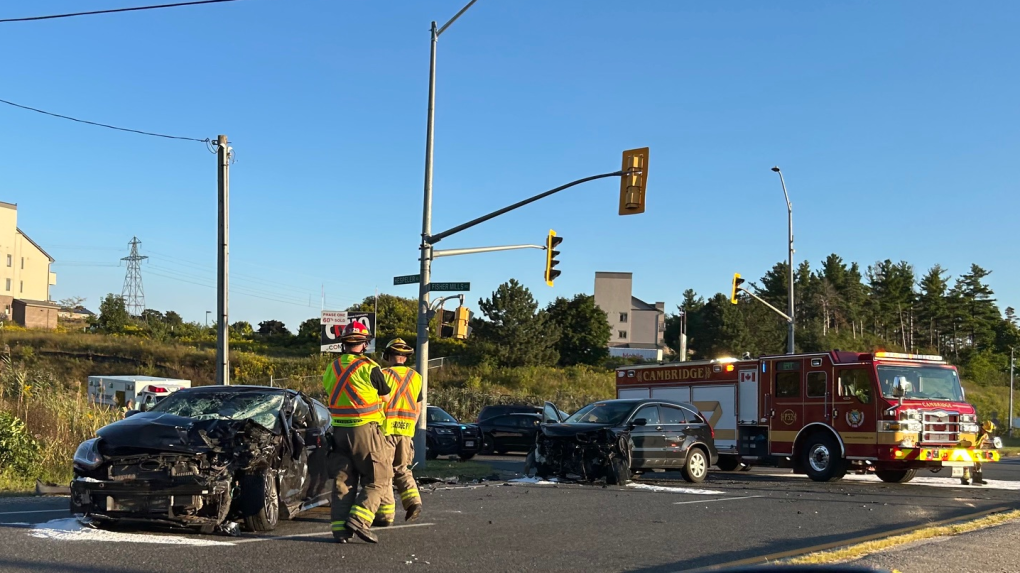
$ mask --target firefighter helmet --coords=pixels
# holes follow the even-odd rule
[[[346,344],[354,344],[367,343],[372,337],[370,332],[364,324],[355,320],[346,325],[340,340]]]
[[[990,421],[985,421],[982,427],[985,433],[990,434],[996,429],[995,425],[992,421],[988,420]]]
[[[408,356],[414,353],[414,349],[401,338],[395,338],[387,343],[384,351],[384,355],[395,355]]]

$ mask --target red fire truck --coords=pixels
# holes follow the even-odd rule
[[[757,359],[732,359],[625,366],[617,368],[617,398],[654,398],[693,403],[714,428],[720,470],[731,471],[741,465],[773,460],[792,464],[795,473],[805,473],[814,481],[836,481],[850,470],[866,471],[871,467],[882,481],[902,483],[913,478],[917,470],[950,467],[957,478],[976,463],[999,461],[999,454],[992,446],[974,447],[980,428],[974,407],[966,402],[956,369],[938,356],[883,352],[863,353],[836,350],[828,353],[765,356]]]

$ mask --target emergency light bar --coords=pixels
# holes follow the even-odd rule
[[[925,355],[900,353],[880,351],[874,353],[875,358],[907,359],[912,360],[943,361],[943,357],[936,355]]]

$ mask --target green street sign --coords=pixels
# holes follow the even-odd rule
[[[407,275],[394,277],[393,282],[394,285],[416,284],[420,283],[421,274],[417,274],[413,275]]]
[[[430,292],[443,291],[470,291],[470,282],[434,282],[430,284]]]

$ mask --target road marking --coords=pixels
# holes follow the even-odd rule
[[[765,496],[740,496],[742,497],[721,498],[717,499],[703,500],[698,500],[678,502],[674,502],[674,505],[696,504],[727,501],[746,499],[761,498]]]
[[[332,531],[322,531],[318,532],[270,537],[251,538],[236,540],[232,541],[237,544],[277,540],[283,540],[316,537],[321,537],[332,536]],[[398,525],[381,528],[373,528],[374,532],[406,528],[423,527],[435,525],[435,523],[422,523],[418,524],[410,524]]]
[[[1020,491],[1020,481],[1002,480],[986,480],[986,485],[963,485],[959,478],[919,476],[903,484],[888,484],[892,485],[938,487],[941,488],[955,488],[970,489],[978,491],[982,489],[995,490]],[[857,474],[848,474],[842,479],[851,482],[880,484],[884,483],[876,476],[872,474],[861,475]],[[760,473],[755,475],[771,477],[790,477],[807,479],[809,477],[802,474]]]
[[[57,510],[55,509],[53,510],[32,510],[22,511],[4,512],[0,512],[0,516],[5,515],[34,514],[35,513],[69,513],[69,509],[61,509]]]

